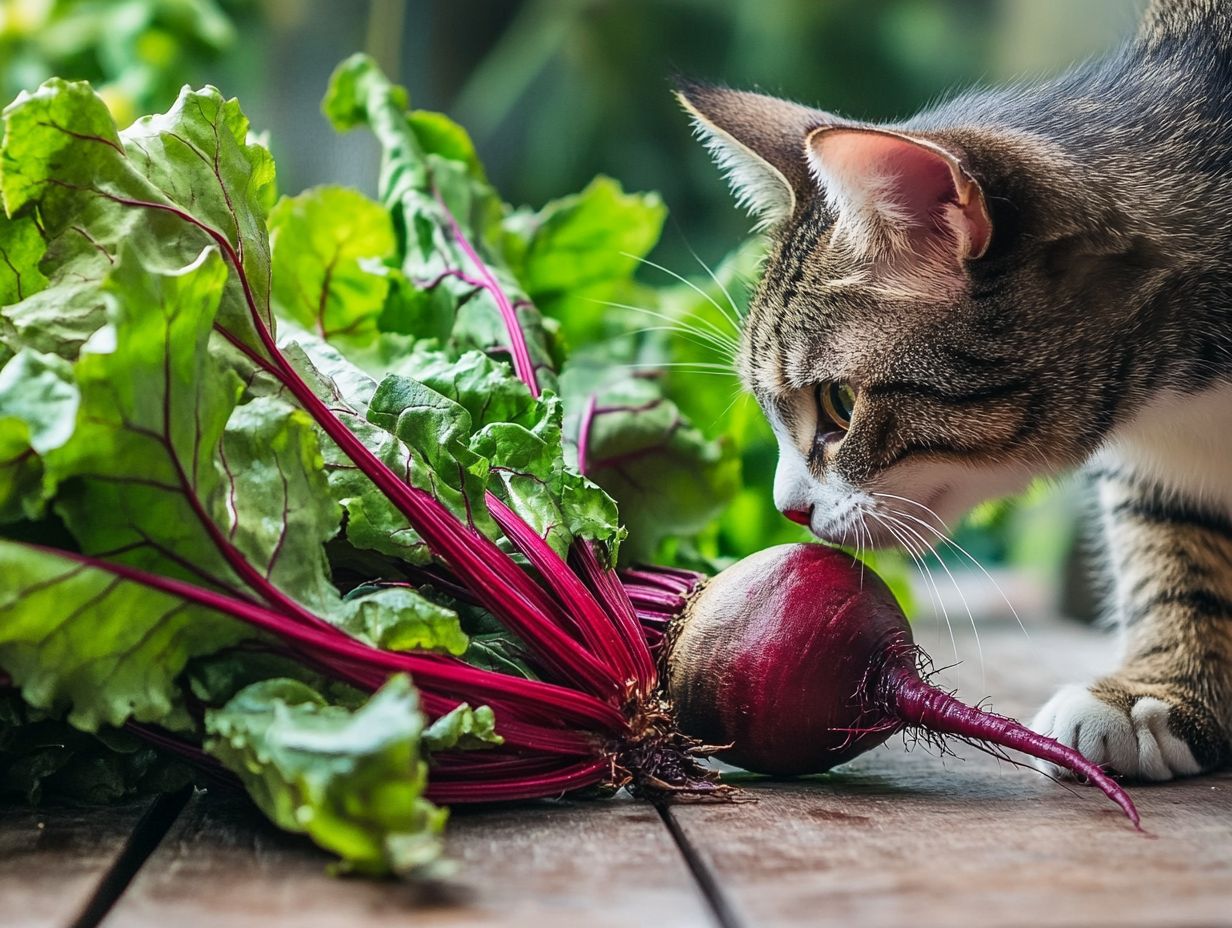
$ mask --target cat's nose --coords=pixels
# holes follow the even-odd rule
[[[811,521],[812,507],[810,506],[808,510],[791,509],[783,510],[782,514],[791,521],[803,525],[808,526]]]

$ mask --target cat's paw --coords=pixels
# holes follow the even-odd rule
[[[1037,714],[1030,727],[1076,750],[1092,762],[1103,765],[1127,777],[1158,781],[1193,775],[1215,766],[1224,749],[1221,737],[1200,707],[1173,705],[1155,695],[1146,695],[1107,680],[1093,686],[1070,685],[1062,688]],[[1037,762],[1037,766],[1051,776],[1069,775],[1047,762]]]

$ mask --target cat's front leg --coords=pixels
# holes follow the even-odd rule
[[[1232,521],[1227,515],[1172,496],[1122,467],[1097,473],[1109,563],[1113,575],[1116,616],[1122,632],[1124,653],[1120,669],[1090,685],[1071,685],[1060,690],[1035,717],[1033,728],[1079,750],[1087,758],[1128,776],[1156,781],[1191,775],[1221,766],[1232,757]]]

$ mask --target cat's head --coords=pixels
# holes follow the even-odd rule
[[[1120,397],[1109,400],[1109,373],[1118,367],[1116,339],[1103,320],[1102,260],[1120,254],[1121,241],[1101,255],[1098,218],[1085,214],[1089,205],[1066,190],[1066,163],[1041,142],[988,131],[868,126],[767,96],[706,86],[684,85],[679,96],[738,196],[769,232],[770,247],[762,279],[746,316],[738,358],[739,372],[774,427],[781,449],[773,494],[777,507],[829,541],[886,545],[931,534],[920,523],[953,520],[979,501],[1021,490],[1034,475],[1070,467],[1093,451],[1111,426]]]

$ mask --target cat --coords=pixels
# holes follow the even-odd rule
[[[741,333],[736,367],[774,428],[781,449],[772,492],[777,506],[825,541],[851,544],[919,546],[980,500],[1021,491],[1032,478],[1087,466],[1097,489],[1123,654],[1118,670],[1088,685],[1066,685],[1041,709],[1032,726],[1129,777],[1162,781],[1218,768],[1232,753],[1232,0],[1154,0],[1136,36],[1110,56],[1040,83],[964,93],[899,124],[869,125],[765,95],[682,81],[677,94],[737,195],[768,234],[768,256]]]

